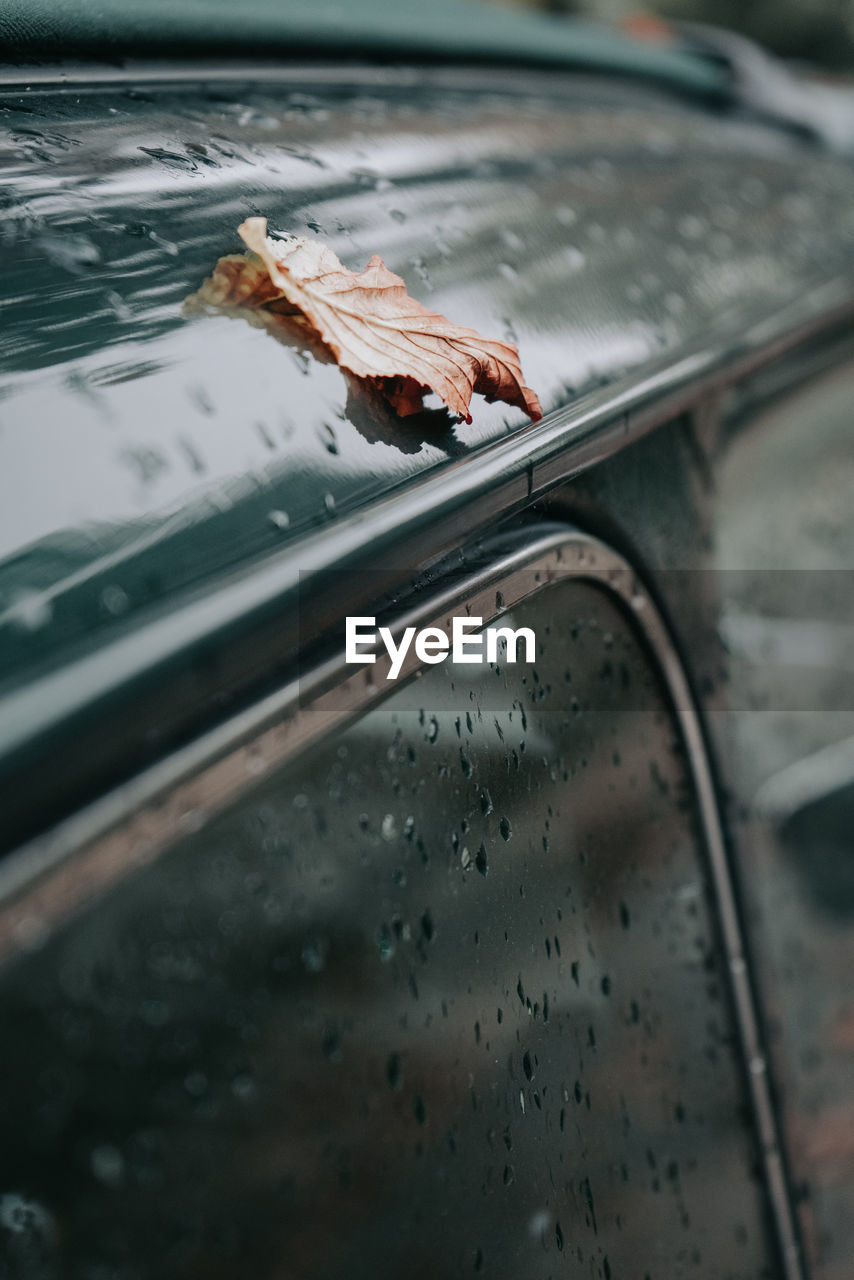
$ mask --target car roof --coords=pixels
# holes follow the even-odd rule
[[[148,53],[260,52],[269,57],[308,55],[500,62],[556,67],[570,67],[650,78],[689,93],[722,96],[729,80],[723,67],[694,53],[634,39],[606,27],[465,0],[431,0],[430,5],[406,0],[243,0],[238,8],[221,0],[135,0],[0,0],[0,41],[14,56],[114,55]]]

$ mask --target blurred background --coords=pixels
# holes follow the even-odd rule
[[[531,7],[554,14],[559,13],[622,25],[653,38],[659,33],[663,36],[666,24],[686,22],[716,24],[749,37],[783,58],[812,63],[831,70],[848,71],[854,69],[854,0],[747,0],[656,0],[641,5],[635,0],[493,0],[493,3]]]

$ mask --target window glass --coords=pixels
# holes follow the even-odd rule
[[[96,1277],[311,1277],[316,1280],[487,1275],[523,1280],[552,1277],[770,1277],[764,1206],[686,763],[662,689],[629,623],[601,588],[564,581],[514,611],[514,624],[535,630],[535,665],[433,666],[348,728],[265,779],[236,806],[113,890],[99,905],[5,972],[1,992],[4,1030],[0,1123],[0,1231],[5,1275]]]

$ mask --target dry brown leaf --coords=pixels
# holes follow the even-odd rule
[[[543,414],[536,394],[523,383],[518,351],[512,343],[482,338],[475,330],[457,325],[408,296],[403,280],[388,269],[376,254],[361,273],[350,272],[321,241],[299,236],[268,238],[266,218],[252,217],[237,229],[255,257],[232,255],[223,259],[192,301],[215,306],[284,311],[304,326],[308,337],[319,338],[342,368],[377,385],[402,417],[420,411],[424,392],[434,390],[454,413],[471,423],[470,402],[473,393],[518,406],[535,421]]]

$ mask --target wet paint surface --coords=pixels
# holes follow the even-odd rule
[[[9,94],[2,104],[2,254],[5,303],[0,362],[0,670],[17,676],[181,596],[239,565],[280,550],[407,481],[526,425],[522,413],[478,402],[471,427],[458,426],[436,406],[404,424],[347,394],[340,372],[234,319],[182,315],[182,305],[222,254],[239,249],[236,227],[248,214],[267,214],[272,228],[319,235],[355,270],[377,251],[423,303],[485,333],[518,341],[525,374],[548,410],[710,334],[737,331],[847,267],[854,234],[854,176],[846,167],[778,131],[725,120],[666,96],[601,81],[526,78],[524,90],[497,76],[493,92],[433,86],[423,74],[388,73],[369,89],[331,82],[275,87],[221,84]]]

